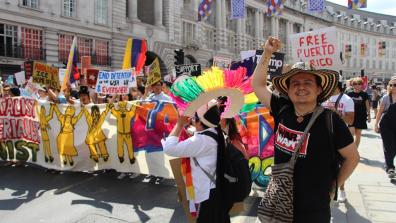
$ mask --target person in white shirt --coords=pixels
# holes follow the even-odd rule
[[[220,125],[220,112],[216,101],[213,100],[208,103],[200,107],[195,114],[195,116],[192,120],[195,126],[196,130],[193,136],[183,141],[179,142],[179,137],[183,129],[190,121],[188,117],[181,116],[168,137],[162,141],[163,150],[168,155],[176,157],[190,157],[191,173],[195,195],[195,199],[190,199],[190,213],[197,209],[197,223],[230,223],[230,218],[228,213],[232,206],[224,203],[222,194],[217,184],[216,175],[221,174],[222,162],[217,162],[218,151],[225,147],[225,140]],[[219,136],[217,141],[209,136],[203,134],[206,130],[215,133]]]
[[[143,97],[144,100],[152,100],[165,101],[172,102],[172,101],[171,97],[165,94],[162,89],[162,82],[160,81],[158,81],[149,86],[146,86],[145,93]]]
[[[354,127],[350,125],[352,125],[354,121],[354,102],[352,98],[351,98],[347,95],[343,93],[342,80],[341,76],[337,86],[332,96],[326,101],[322,103],[322,106],[326,108],[330,109],[337,113],[348,126],[350,126],[349,129],[352,135],[354,134]],[[342,203],[346,201],[346,195],[345,191],[344,184],[340,186],[340,190],[337,198],[338,202],[342,202]]]

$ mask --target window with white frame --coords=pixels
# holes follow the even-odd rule
[[[195,39],[195,24],[189,22],[183,21],[183,43],[184,43],[188,44],[193,42]]]
[[[63,0],[63,16],[71,17],[75,17],[76,15],[76,0]]]
[[[96,22],[99,24],[105,25],[107,24],[108,12],[108,0],[96,0]]]
[[[23,27],[21,29],[21,42],[22,50],[24,58],[34,59],[38,59],[37,60],[42,58],[43,50],[42,52],[43,40],[43,32],[42,30]]]
[[[38,1],[40,0],[22,0],[22,5],[28,7],[32,8],[36,8],[37,10],[38,6]]]
[[[253,9],[249,8],[247,8],[246,21],[246,33],[252,36],[254,36],[255,29],[254,18],[255,20],[254,16],[254,12]]]

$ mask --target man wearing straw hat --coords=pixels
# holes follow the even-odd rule
[[[337,185],[342,185],[352,173],[359,160],[359,156],[351,134],[343,121],[335,113],[331,113],[332,134],[327,127],[326,117],[328,110],[318,116],[304,140],[298,154],[294,169],[293,180],[293,223],[318,223],[330,222],[330,201],[334,196]],[[281,48],[281,42],[277,39],[270,36],[264,45],[264,53],[253,74],[252,86],[257,96],[262,103],[272,111],[277,127],[274,145],[274,164],[284,163],[290,160],[297,143],[314,112],[321,103],[331,96],[338,82],[338,72],[330,70],[315,70],[309,64],[300,62],[293,65],[291,70],[272,79],[272,83],[281,95],[274,95],[266,85],[268,65],[272,54]],[[338,173],[334,167],[335,157],[337,153],[344,159]]]

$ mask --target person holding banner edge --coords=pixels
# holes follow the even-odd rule
[[[330,201],[334,196],[337,186],[343,184],[352,173],[359,161],[359,156],[353,138],[344,122],[336,115],[331,113],[333,129],[333,137],[330,136],[322,126],[326,126],[325,114],[328,110],[321,114],[313,125],[301,149],[294,169],[293,210],[293,223],[305,223],[330,222]],[[284,163],[289,160],[296,144],[296,139],[300,137],[314,111],[320,103],[330,97],[337,83],[339,73],[329,70],[315,70],[306,63],[296,63],[290,71],[272,79],[272,84],[279,90],[281,97],[274,94],[266,85],[268,65],[272,54],[281,48],[280,40],[270,36],[263,46],[264,53],[253,74],[252,85],[255,92],[260,101],[271,110],[278,128],[275,139],[274,148],[274,164]],[[336,178],[332,157],[336,151],[344,158]],[[330,148],[333,143],[335,148]]]

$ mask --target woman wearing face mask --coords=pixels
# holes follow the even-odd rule
[[[396,155],[396,76],[391,78],[391,79],[388,85],[388,93],[383,96],[381,100],[374,127],[376,132],[381,134],[383,145],[385,159],[386,165],[386,171],[389,178],[393,178],[396,176],[395,171],[394,159]]]

